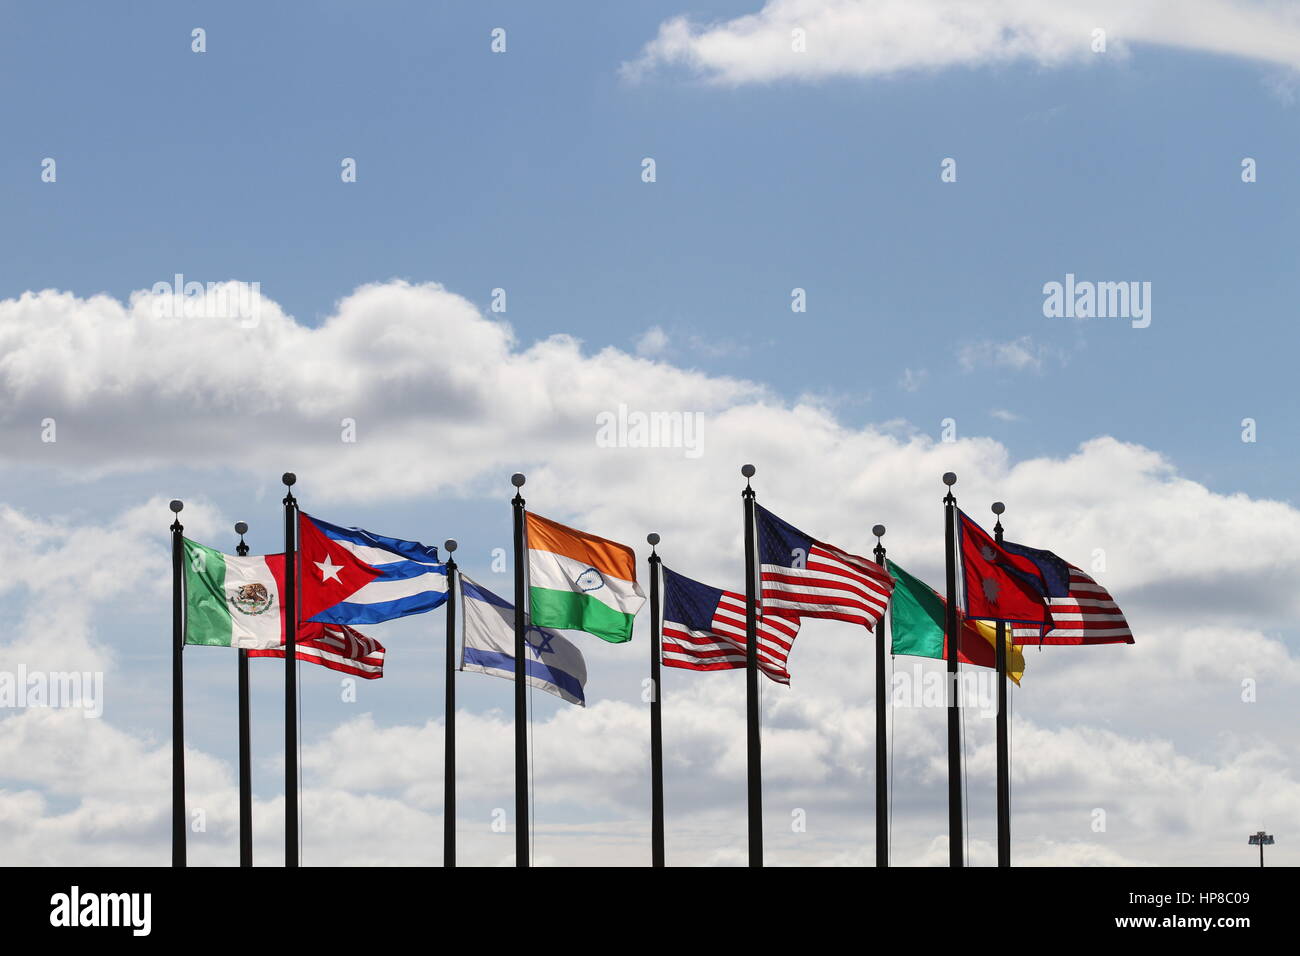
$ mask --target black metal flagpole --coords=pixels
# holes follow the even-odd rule
[[[251,784],[251,747],[248,650],[240,648],[238,652],[238,713],[239,773],[240,867],[252,867],[252,807]],[[249,526],[243,521],[235,523],[234,529],[241,538],[236,548],[236,555],[248,556],[249,548],[243,537]]]
[[[760,720],[757,657],[757,582],[755,524],[755,493],[749,481],[757,471],[752,464],[745,464],[741,471],[747,482],[742,494],[744,517],[746,591],[746,686],[747,740],[748,830],[749,866],[763,867],[763,847]]]
[[[184,551],[183,526],[178,518],[184,504],[179,500],[171,500],[170,509],[176,516],[170,528],[171,533],[173,585],[172,707],[172,867],[186,867],[185,769],[184,764],[183,673],[182,656],[184,638]]]
[[[1004,621],[996,621],[996,663],[998,687],[998,706],[996,722],[996,777],[998,867],[1009,867],[1011,854],[1009,796],[1009,754],[1006,625]],[[1000,545],[1003,541],[1003,528],[1000,517],[1006,511],[1003,502],[994,502],[990,508],[997,517],[994,529],[995,541]]]
[[[444,802],[444,867],[456,867],[456,754],[455,705],[456,588],[457,566],[453,556],[459,544],[453,539],[449,539],[443,544],[449,556],[446,563],[448,592],[447,605],[445,675]]]
[[[957,479],[954,473],[948,472],[943,475],[943,482],[949,489],[944,499],[945,511],[946,583],[947,702],[950,866],[963,867],[963,836],[960,715],[958,707],[958,652],[960,644],[957,605],[956,544],[956,500],[951,490]]]
[[[287,491],[284,498],[285,564],[285,592],[281,598],[285,611],[285,867],[299,867],[299,840],[298,819],[299,811],[297,741],[297,686],[296,679],[297,585],[296,534],[297,502],[291,491],[297,477],[292,473],[285,473],[282,478]]]
[[[876,867],[889,867],[887,747],[886,732],[887,708],[887,696],[885,674],[886,643],[885,639],[886,615],[882,616],[876,628],[875,641],[876,752]],[[886,529],[884,525],[876,524],[871,531],[878,539],[873,553],[877,564],[885,570],[886,550],[881,541]]]
[[[519,492],[526,480],[523,474],[515,473],[511,480],[517,491],[512,501],[513,511],[515,629],[514,651],[515,771],[516,849],[516,867],[529,867],[529,823],[526,690],[526,638],[525,610],[527,597],[525,579],[525,501]]]
[[[652,549],[649,559],[650,573],[651,634],[650,641],[650,670],[652,695],[650,703],[651,732],[650,737],[651,753],[652,867],[665,866],[661,701],[661,659],[662,621],[660,599],[660,573],[661,559],[654,550],[661,538],[656,532],[646,536]]]

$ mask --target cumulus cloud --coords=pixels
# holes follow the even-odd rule
[[[1139,638],[1133,647],[1031,651],[1025,685],[1015,692],[1017,851],[1026,862],[1104,864],[1187,860],[1181,845],[1203,847],[1206,862],[1235,860],[1241,833],[1300,810],[1294,752],[1277,729],[1292,726],[1300,666],[1283,639],[1300,609],[1300,512],[1287,503],[1217,493],[1185,477],[1157,451],[1099,435],[1066,456],[1017,460],[987,437],[939,444],[902,426],[845,425],[824,402],[782,400],[756,383],[696,372],[559,336],[528,344],[441,286],[391,283],[361,288],[315,329],[262,301],[260,324],[158,317],[146,292],[126,302],[44,291],[0,304],[0,426],[13,468],[94,487],[103,472],[254,484],[289,467],[311,476],[316,495],[348,501],[494,493],[508,471],[525,467],[538,509],[634,543],[655,528],[675,568],[723,586],[737,584],[739,463],[755,461],[760,500],[810,532],[866,554],[873,522],[888,523],[890,555],[929,581],[941,580],[941,473],[957,471],[959,499],[975,514],[999,497],[1011,539],[1051,548],[1096,573],[1119,598]],[[132,632],[104,626],[123,607],[145,617],[152,635],[166,632],[165,498],[143,494],[111,515],[36,514],[13,503],[0,507],[0,600],[12,625],[0,639],[0,659],[163,679],[159,655],[130,658]],[[160,861],[166,858],[166,722],[158,707],[131,725],[39,710],[0,717],[0,838],[21,861]],[[794,687],[765,689],[764,746],[770,855],[774,861],[852,864],[870,861],[873,703],[866,634],[820,621],[806,626],[793,652]],[[646,717],[640,694],[644,655],[592,648],[592,707],[551,710],[533,722],[539,856],[557,863],[640,862],[645,851]],[[441,724],[357,716],[306,741],[303,761],[309,862],[428,863],[441,821]],[[673,675],[665,687],[671,853],[677,862],[743,863],[744,707],[739,674]],[[897,862],[943,862],[943,713],[922,707],[893,710]],[[499,711],[462,712],[462,838],[469,860],[508,863],[511,842],[489,825],[495,808],[511,807],[510,721]],[[595,415],[622,402],[641,410],[699,410],[706,416],[704,456],[690,460],[673,448],[598,447]],[[198,862],[234,859],[235,800],[230,762],[193,750],[190,802],[207,810],[208,830],[193,839]],[[991,722],[968,713],[973,860],[990,860]],[[187,531],[205,539],[230,523],[199,498],[186,505]],[[273,792],[257,801],[259,845],[277,846],[281,799]],[[339,443],[338,421],[356,419],[357,445]],[[41,419],[58,421],[57,442],[40,441]],[[1092,810],[1107,809],[1108,830],[1091,829]],[[793,812],[806,813],[807,831],[790,830]],[[1257,702],[1242,697],[1246,681],[1258,686]]]
[[[1122,55],[1132,46],[1147,44],[1238,57],[1293,69],[1300,63],[1300,13],[1287,4],[1254,0],[1149,0],[1137,4],[1123,0],[1094,0],[1084,3],[1043,3],[1036,0],[768,0],[759,11],[724,21],[705,23],[680,15],[665,21],[637,58],[623,66],[623,75],[634,80],[661,67],[679,66],[714,82],[731,85],[787,80],[816,80],[835,76],[872,77],[904,72],[1025,62],[1047,67],[1098,61],[1093,31],[1105,30],[1107,56]],[[802,31],[804,49],[798,49],[795,31]]]

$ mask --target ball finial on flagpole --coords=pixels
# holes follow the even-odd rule
[[[999,516],[1005,512],[1005,504],[999,501],[992,504],[991,509],[994,514]]]
[[[296,475],[291,472],[287,472],[282,475],[282,482],[287,486],[293,486],[296,482]]]
[[[886,532],[886,527],[882,524],[878,524],[872,527],[872,534],[878,538],[882,537]]]
[[[444,543],[444,549],[449,552],[455,552],[458,547],[458,542],[454,539],[447,539]]]
[[[248,530],[248,524],[242,521],[240,521],[235,523],[234,528],[235,532],[241,536],[245,535]]]
[[[512,475],[511,480],[512,484],[517,488],[521,488],[525,483],[526,479],[524,473],[516,473]]]
[[[944,484],[950,487],[956,483],[957,477],[955,473],[951,472],[945,472],[942,479]]]
[[[183,509],[183,502],[178,499],[173,499],[168,506],[173,513],[179,514]]]
[[[661,539],[659,534],[653,532],[648,534],[646,540],[652,547],[657,546]]]
[[[743,464],[741,471],[742,476],[748,479],[753,477],[756,472],[755,466],[751,464]]]

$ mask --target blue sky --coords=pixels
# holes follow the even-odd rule
[[[842,400],[849,420],[904,418],[931,434],[948,415],[1023,454],[1062,453],[1093,432],[1152,443],[1213,488],[1284,497],[1289,492],[1280,438],[1290,429],[1289,352],[1278,347],[1296,291],[1285,240],[1295,226],[1296,181],[1284,173],[1297,149],[1293,106],[1264,88],[1270,71],[1250,62],[1158,50],[1053,70],[1029,65],[806,84],[714,89],[673,73],[634,85],[619,78],[618,65],[634,57],[671,5],[573,4],[545,11],[512,5],[321,5],[315,13],[237,4],[188,8],[142,4],[129,9],[15,7],[1,45],[5,85],[29,91],[0,106],[5,132],[1,293],[49,287],[122,296],[179,272],[197,280],[254,279],[300,321],[313,325],[358,284],[395,277],[438,281],[485,307],[493,287],[507,289],[509,317],[525,341],[563,330],[595,346],[626,346],[651,325],[693,332],[719,348],[679,356],[685,364],[761,380],[791,399],[808,390]],[[1041,285],[1065,275],[1153,282],[1152,327],[1044,319]],[[1036,376],[962,371],[954,359],[961,344],[1026,336],[1054,352]],[[903,368],[928,370],[925,388],[909,394],[898,387]],[[792,322],[791,288],[808,289],[807,321]],[[182,40],[201,20],[209,52],[196,56]],[[1243,447],[1239,422],[1256,416],[1262,440]],[[56,190],[37,177],[45,155],[59,161]],[[507,54],[489,53],[489,30],[507,26]],[[1240,182],[1241,157],[1259,160],[1259,183]],[[939,161],[957,158],[958,183],[939,183]],[[339,182],[339,160],[357,158],[358,183]],[[639,181],[642,157],[657,159],[658,182]],[[1011,424],[987,418],[990,407],[1024,416]],[[745,5],[710,5],[709,17],[727,17]]]
[[[642,399],[675,405],[677,387],[711,413],[745,406],[731,379],[757,382],[786,413],[806,396],[844,431],[839,444],[823,445],[791,424],[719,426],[728,459],[666,465],[655,488],[637,486],[612,456],[581,470],[503,427],[495,451],[464,460],[463,486],[452,489],[463,446],[433,442],[400,464],[361,440],[362,462],[314,473],[294,454],[313,413],[277,425],[278,405],[311,395],[232,398],[226,421],[248,423],[248,447],[213,439],[216,459],[158,445],[132,463],[76,451],[80,406],[57,388],[24,393],[13,362],[10,426],[29,443],[46,401],[75,445],[49,465],[24,445],[6,475],[7,505],[68,535],[81,521],[107,527],[144,502],[178,496],[198,503],[209,545],[231,549],[230,521],[249,520],[254,550],[278,550],[278,473],[298,469],[303,507],[330,520],[433,543],[459,537],[468,570],[505,594],[509,576],[490,571],[491,549],[508,544],[507,474],[520,466],[557,479],[525,490],[543,514],[607,522],[638,547],[646,529],[678,524],[703,576],[729,573],[735,500],[693,496],[702,487],[740,490],[735,467],[765,450],[792,462],[773,508],[812,533],[863,547],[864,527],[885,519],[933,575],[938,556],[918,552],[937,535],[942,447],[923,459],[930,488],[900,465],[894,481],[863,510],[826,504],[860,475],[836,456],[866,434],[929,447],[952,416],[973,481],[967,508],[979,515],[1015,486],[1044,504],[1032,528],[1050,528],[1051,474],[1061,477],[1059,533],[1082,550],[1102,526],[1113,554],[1132,516],[1186,501],[1182,514],[1161,519],[1159,562],[1177,565],[1200,522],[1244,522],[1227,544],[1196,537],[1195,568],[1172,585],[1179,600],[1202,592],[1213,566],[1252,552],[1250,528],[1291,526],[1296,447],[1292,360],[1298,138],[1290,75],[1274,61],[1135,39],[1101,56],[993,58],[954,66],[738,83],[670,62],[635,80],[623,70],[677,13],[720,28],[763,3],[708,4],[254,4],[10,5],[0,12],[0,300],[45,289],[122,299],[182,272],[188,280],[253,282],[299,326],[319,330],[366,283],[436,283],[513,328],[519,355],[559,334],[578,338],[591,367],[607,347],[633,354],[655,326],[667,344],[642,356],[694,378],[644,375]],[[428,617],[375,630],[402,661],[355,706],[336,703],[332,676],[304,677],[304,746],[323,740],[362,709],[390,732],[440,713],[441,622]],[[83,640],[114,659],[110,718],[143,749],[166,742],[166,698],[149,691],[167,662],[155,638],[164,616],[155,589],[103,599]],[[147,356],[88,376],[106,409],[140,389],[137,420],[120,419],[123,442],[149,442],[151,411],[191,415],[200,443],[223,408],[184,397],[189,380],[221,382],[257,357],[297,363],[293,350],[250,338],[172,368],[178,404],[145,387]],[[400,440],[411,422],[455,416],[442,390],[471,340],[394,318],[446,361],[362,418],[363,434]],[[1042,285],[1065,278],[1152,283],[1152,324],[1044,318]],[[187,654],[191,746],[230,762],[233,659]],[[1118,709],[1113,730],[1137,742],[1160,738],[1214,767],[1227,746],[1213,728]],[[258,798],[275,798],[279,670],[258,675]],[[618,649],[584,641],[601,696],[635,707],[640,673]],[[1065,463],[1083,442],[1107,436],[1162,456],[1173,470],[1100,455],[1077,469],[1014,470],[1036,459]],[[1247,626],[1289,676],[1294,635],[1279,601]],[[384,364],[339,352],[303,389],[350,393],[349,375],[386,377]],[[458,685],[471,713],[509,707],[509,685],[471,675]],[[554,391],[558,435],[565,406],[606,408],[622,393],[567,395]],[[1130,592],[1154,625],[1169,594],[1145,579]],[[397,489],[389,468],[436,469],[427,494]],[[567,797],[551,808],[556,820],[620,819]],[[858,654],[861,635],[825,634],[825,686],[836,654]],[[667,689],[732,688],[731,676],[672,675]],[[1080,714],[1046,706],[1038,730],[1070,734]],[[71,813],[84,793],[20,779]],[[49,594],[0,591],[31,622]],[[510,803],[500,788],[466,798],[463,814]],[[1271,736],[1294,787],[1295,742]],[[567,706],[536,695],[539,716],[569,719]],[[933,506],[931,524],[905,530],[918,501]],[[158,514],[158,536],[138,551],[155,561],[168,515]],[[1003,365],[989,358],[1012,344],[1029,360]],[[617,518],[615,503],[641,495],[644,508]],[[1242,158],[1258,160],[1258,183],[1241,182]],[[375,337],[386,329],[382,302],[367,314]],[[492,54],[490,31],[507,29],[507,53]],[[343,158],[356,158],[358,182],[339,181]],[[916,799],[940,801],[918,769]],[[488,312],[496,287],[507,291],[506,314]],[[808,312],[791,313],[793,288],[806,289]],[[40,181],[43,158],[57,160],[57,183]],[[192,28],[206,29],[207,52],[190,51]],[[1240,440],[1245,417],[1258,420],[1258,442]],[[944,158],[957,160],[957,182],[939,181]],[[657,182],[641,182],[642,158],[655,159]],[[495,419],[463,421],[496,440]],[[1260,730],[1254,717],[1230,729],[1248,739]],[[402,791],[381,773],[374,792]],[[1229,595],[1212,623],[1233,617]]]

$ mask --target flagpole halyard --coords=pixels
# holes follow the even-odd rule
[[[658,533],[650,533],[646,538],[652,549],[648,560],[650,568],[651,635],[650,642],[650,670],[652,693],[650,704],[651,728],[651,797],[652,825],[652,867],[665,866],[661,701],[661,665],[662,619],[660,603],[660,570],[661,560],[654,547],[661,541]]]
[[[172,710],[172,867],[183,867],[187,866],[186,851],[184,736],[183,679],[182,651],[184,640],[184,551],[183,527],[178,516],[183,509],[182,500],[172,500],[169,506],[175,517],[171,527],[173,586]]]
[[[757,650],[757,581],[755,527],[755,493],[749,481],[757,471],[752,464],[745,464],[740,471],[746,479],[746,486],[742,493],[744,517],[746,590],[746,688],[747,744],[748,831],[749,865],[753,867],[763,867],[763,840],[761,774],[761,750]]]
[[[444,867],[456,867],[456,743],[455,720],[455,642],[456,592],[457,564],[453,558],[458,546],[457,540],[449,539],[443,543],[448,555],[446,563],[448,596],[447,601],[445,675],[444,803]]]
[[[297,502],[291,490],[297,480],[294,473],[286,473],[281,477],[287,491],[284,498],[285,568],[285,592],[282,598],[285,615],[285,832],[285,867],[295,868],[299,866],[298,728],[296,648],[298,625],[296,534],[297,516]]]
[[[525,502],[519,490],[526,482],[525,474],[515,473],[510,480],[517,490],[512,501],[513,515],[515,628],[514,647],[515,788],[516,867],[529,867],[529,830],[527,726],[525,615],[527,597],[525,583],[525,562],[527,558],[524,545],[525,513]]]
[[[958,705],[958,658],[960,643],[957,603],[956,547],[956,499],[951,490],[957,479],[954,472],[946,472],[942,480],[949,489],[943,501],[945,508],[946,608],[947,682],[948,698],[947,703],[950,866],[963,867],[963,828],[961,774],[962,770],[960,720]]]
[[[251,730],[250,719],[248,650],[241,648],[238,652],[238,725],[239,753],[239,827],[240,867],[252,867],[252,808],[251,785]],[[236,547],[236,554],[242,557],[248,555],[249,547],[243,538],[249,528],[246,522],[235,523],[234,530],[241,537]]]
[[[998,863],[998,867],[1010,867],[1009,760],[1007,658],[1006,639],[1006,623],[998,619],[996,623],[996,664],[998,688],[998,704],[996,724],[996,776]],[[1001,501],[992,503],[991,510],[997,517],[994,529],[994,539],[997,544],[1002,545],[1004,531],[1000,517],[1005,511],[1005,504]]]
[[[876,867],[889,867],[888,824],[888,787],[886,725],[887,720],[885,666],[886,647],[885,642],[886,615],[882,614],[876,628],[875,640],[876,762]],[[876,524],[871,533],[878,539],[873,554],[878,565],[885,570],[886,550],[881,540],[887,529],[883,524]]]

